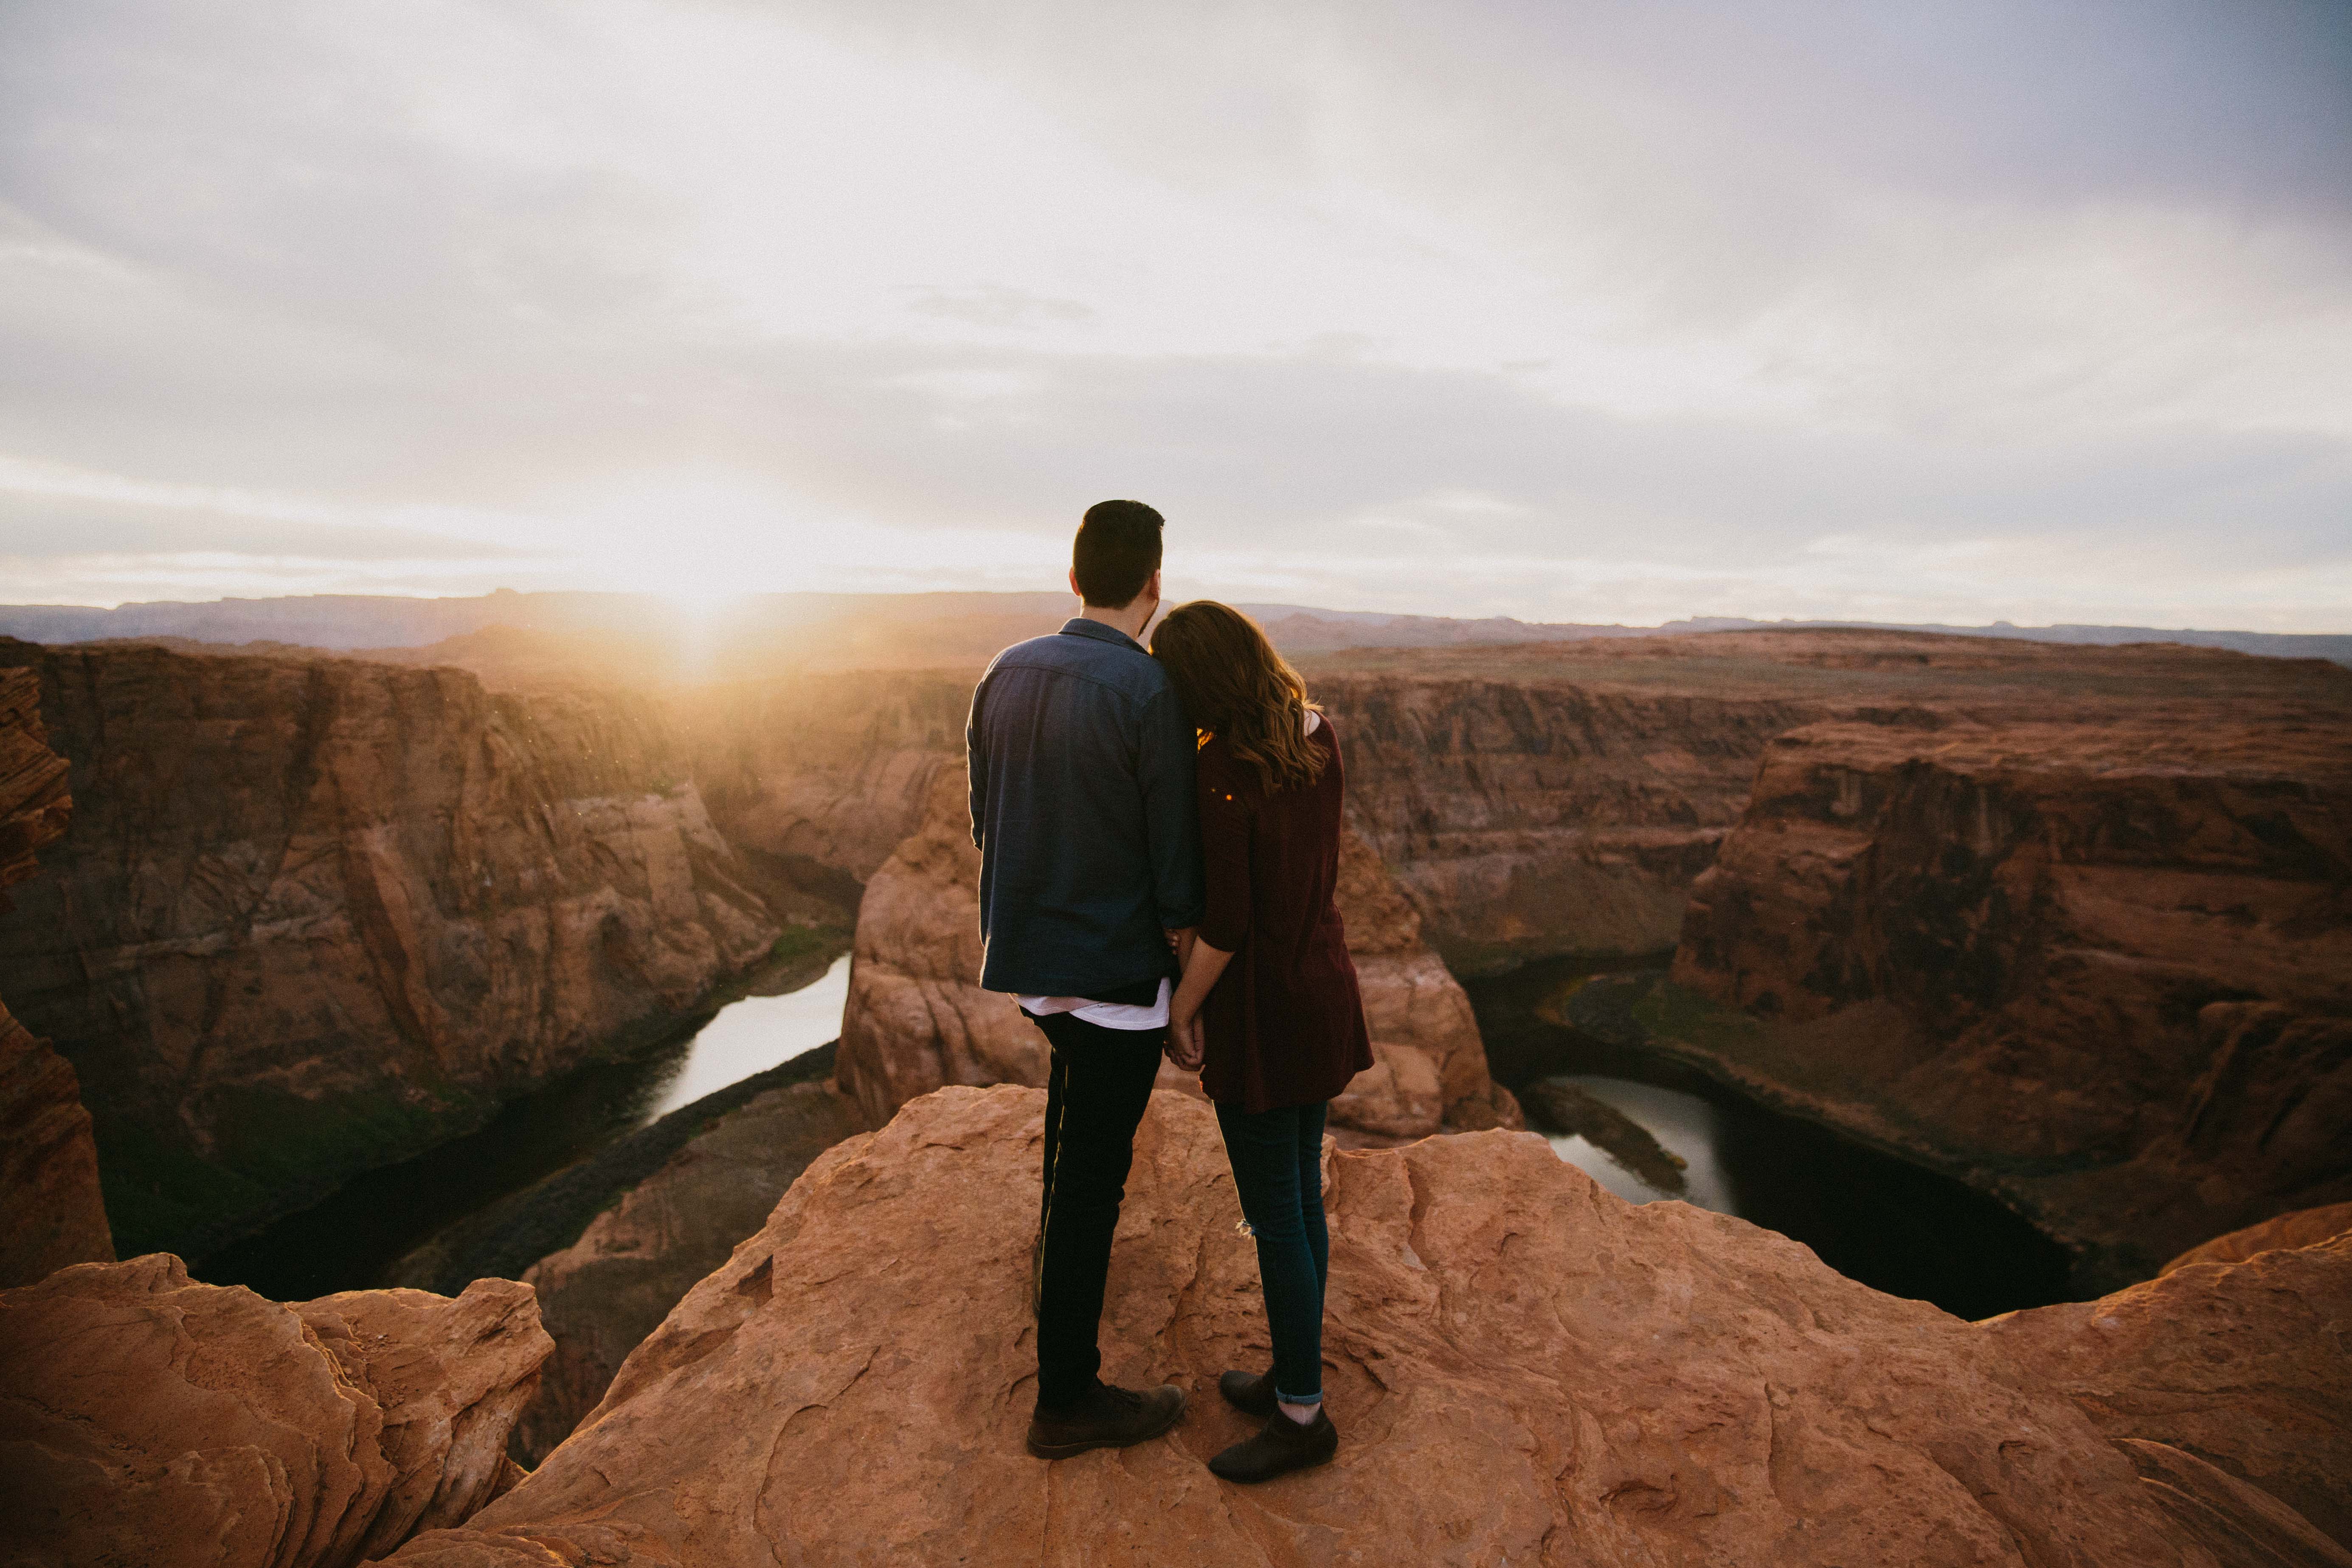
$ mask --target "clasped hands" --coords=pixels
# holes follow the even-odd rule
[[[1184,1072],[1198,1072],[1203,1064],[1205,1052],[1202,1022],[1198,1013],[1198,997],[1186,994],[1192,989],[1180,982],[1171,995],[1163,1056],[1173,1065]],[[1182,970],[1190,968],[1196,942],[1194,930],[1168,930],[1164,934]]]

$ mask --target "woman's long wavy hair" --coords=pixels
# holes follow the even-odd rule
[[[1153,634],[1150,652],[1161,662],[1189,720],[1200,730],[1224,737],[1235,758],[1255,769],[1265,793],[1312,783],[1324,768],[1328,754],[1305,733],[1306,713],[1320,708],[1308,698],[1303,681],[1250,618],[1223,603],[1191,601],[1170,611]]]

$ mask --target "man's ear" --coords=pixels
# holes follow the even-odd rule
[[[1068,570],[1067,578],[1070,591],[1075,595],[1080,597],[1083,603],[1084,595],[1076,580],[1075,568]]]
[[[1155,568],[1144,589],[1144,594],[1156,603],[1162,598],[1161,574],[1160,569]]]

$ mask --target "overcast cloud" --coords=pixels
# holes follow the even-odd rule
[[[1106,494],[1139,495],[1169,514],[1172,590],[1361,608],[1641,622],[1701,613],[2352,629],[2352,8],[2312,0],[1901,5],[1605,3],[1100,5],[859,0],[790,5],[587,0],[297,5],[17,0],[0,10],[0,602],[89,602],[295,592],[649,586],[679,592],[1054,585],[1077,511]]]

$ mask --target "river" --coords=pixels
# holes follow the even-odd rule
[[[288,1216],[192,1266],[197,1277],[214,1283],[247,1285],[271,1299],[290,1300],[377,1285],[385,1267],[450,1224],[714,1090],[825,1045],[838,1037],[851,961],[844,952],[821,969],[803,966],[772,993],[746,994],[646,1053],[625,1061],[593,1064],[506,1105],[488,1125],[414,1159],[357,1176],[317,1206]]]
[[[1663,964],[1662,954],[1645,963],[1554,961],[1532,964],[1502,976],[1465,981],[1497,1080],[1517,1090],[1539,1079],[1560,1078],[1635,1121],[1685,1163],[1681,1193],[1653,1186],[1583,1137],[1552,1136],[1554,1150],[1618,1195],[1637,1204],[1675,1198],[1752,1221],[1803,1243],[1838,1271],[1888,1293],[1930,1301],[1970,1320],[2068,1299],[2066,1252],[2002,1205],[1957,1181],[1861,1145],[1811,1123],[1770,1110],[1685,1066],[1597,1039],[1539,1016],[1536,1008],[1567,982],[1599,973]]]
[[[1553,1136],[1552,1147],[1619,1196],[1636,1203],[1678,1198],[1790,1235],[1850,1278],[1972,1318],[2065,1299],[2066,1255],[2000,1205],[1957,1183],[1757,1105],[1686,1068],[1610,1045],[1540,1018],[1535,1007],[1567,980],[1595,972],[1594,965],[1557,961],[1466,984],[1497,1080],[1517,1090],[1537,1079],[1560,1078],[1637,1123],[1684,1164],[1679,1193],[1649,1185],[1609,1152],[1580,1136]],[[846,994],[849,961],[844,954],[803,985],[741,997],[644,1057],[590,1067],[504,1108],[487,1127],[411,1161],[359,1176],[326,1200],[196,1264],[198,1277],[289,1300],[377,1284],[390,1263],[457,1221],[701,1097],[835,1039]]]

